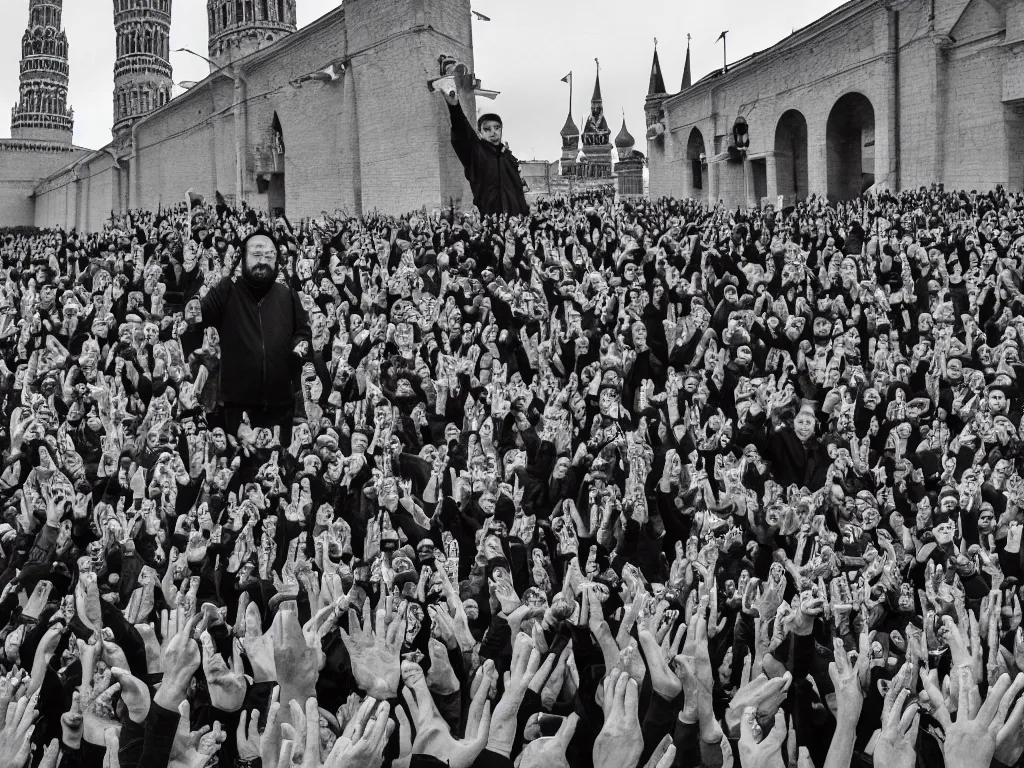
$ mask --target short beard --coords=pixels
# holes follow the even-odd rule
[[[274,281],[274,270],[265,264],[259,264],[249,270],[250,276],[253,282],[259,285],[268,285]]]

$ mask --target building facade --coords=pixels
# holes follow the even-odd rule
[[[812,194],[825,195],[832,200],[848,200],[873,187],[897,190],[943,181],[947,187],[986,190],[1000,184],[1016,190],[1024,185],[1024,34],[1024,0],[852,0],[770,48],[713,73],[673,94],[657,93],[653,74],[645,104],[651,196],[691,197],[732,207],[752,207],[765,203],[789,205]]]
[[[426,83],[439,73],[439,57],[450,55],[474,70],[470,0],[351,0],[296,32],[294,0],[210,1],[211,74],[174,99],[167,99],[171,72],[166,56],[171,0],[114,0],[118,35],[113,142],[94,152],[72,146],[68,135],[16,163],[8,162],[12,141],[0,141],[0,219],[1,223],[97,231],[112,214],[132,208],[154,208],[183,201],[189,188],[211,199],[220,191],[228,201],[301,218],[340,208],[356,214],[375,210],[398,213],[426,206],[469,205],[472,199],[462,167],[450,145],[450,122],[445,102]],[[463,93],[463,108],[472,118],[477,112],[471,76]],[[32,0],[49,6],[58,0]]]

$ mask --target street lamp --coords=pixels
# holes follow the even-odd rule
[[[202,59],[208,63],[213,69],[215,71],[224,67],[219,66],[209,58],[188,48],[182,47],[173,51],[176,52],[185,52]]]
[[[243,108],[246,100],[245,93],[247,82],[241,71],[232,63],[219,66],[209,58],[190,49],[184,48],[175,49],[175,52],[184,52],[202,59],[208,63],[212,69],[210,76],[223,72],[225,76],[233,80],[234,86],[234,94],[233,103],[229,106],[233,113],[233,120],[235,152],[235,190],[236,200],[240,201],[244,200],[244,152],[247,130],[245,112]]]
[[[174,52],[182,52],[190,54],[203,60],[209,64],[211,68],[211,75],[221,72],[233,79],[245,82],[245,79],[240,70],[237,69],[234,64],[230,62],[223,65],[219,65],[208,57],[198,53],[191,49],[182,47],[184,48],[174,49]]]

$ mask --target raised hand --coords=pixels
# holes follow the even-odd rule
[[[22,615],[26,618],[34,621],[38,619],[40,614],[45,607],[50,593],[52,589],[52,583],[45,580],[40,580],[36,585],[27,603],[22,611]]]
[[[247,686],[243,671],[240,643],[235,639],[232,643],[232,658],[230,668],[223,657],[217,650],[209,631],[204,631],[200,637],[202,648],[202,664],[212,705],[217,709],[226,712],[235,712],[241,708],[246,694]]]
[[[146,684],[134,676],[126,669],[114,666],[111,670],[111,676],[120,687],[120,696],[128,711],[129,718],[132,722],[140,725],[144,724],[150,709],[151,699],[149,688]]]
[[[1016,765],[1024,753],[1024,697],[1017,699],[1024,687],[1024,674],[1019,673],[1004,695],[1000,704],[999,717],[1004,718],[1004,722],[997,735],[997,741],[994,756],[995,761],[1004,765]]]
[[[535,739],[524,748],[517,762],[519,768],[569,768],[566,751],[575,733],[579,718],[577,714],[573,713],[564,718],[558,730],[554,736]],[[663,768],[660,762],[656,768]]]
[[[505,676],[505,692],[493,712],[487,744],[487,750],[510,757],[518,726],[518,712],[526,693],[541,668],[541,655],[536,649],[529,635],[521,632],[514,641],[511,669]],[[546,662],[549,673],[554,663],[554,657],[549,656]]]
[[[933,715],[939,722],[947,736],[943,744],[943,755],[947,766],[961,766],[965,768],[989,768],[997,745],[997,736],[1003,725],[1008,710],[1001,706],[1003,697],[1011,685],[1009,675],[1002,675],[982,704],[971,670],[962,667],[957,672],[960,676],[959,685],[959,699],[956,722],[952,721],[948,711],[943,707],[936,709]]]
[[[595,768],[636,768],[644,746],[637,709],[639,693],[638,683],[622,670],[614,669],[606,677],[603,684],[605,722],[595,742],[593,756]]]
[[[380,768],[384,758],[384,749],[394,729],[394,723],[389,720],[390,706],[387,702],[380,702],[368,697],[361,705],[356,715],[347,725],[324,762],[323,768],[348,768],[353,765],[363,768]],[[307,728],[310,721],[316,725],[319,720],[314,698],[311,717],[307,706]],[[318,729],[312,729],[310,735],[311,739],[315,733],[318,745],[319,735]],[[404,712],[399,717],[404,719]]]
[[[30,696],[22,696],[15,702],[11,702],[5,709],[4,727],[0,731],[0,765],[21,768],[27,765],[31,751],[34,728],[33,721],[37,714],[36,707],[38,700],[38,693]]]
[[[445,762],[452,768],[470,768],[486,745],[490,727],[490,703],[485,701],[489,686],[480,686],[474,698],[474,706],[481,712],[475,729],[467,728],[466,736],[461,740],[456,740],[437,710],[420,667],[410,662],[404,662],[401,666],[401,674],[405,685],[402,692],[416,729],[416,735],[413,744],[413,754],[424,754]]]
[[[253,761],[259,758],[261,754],[260,749],[261,740],[258,727],[259,715],[259,709],[253,709],[251,715],[242,710],[236,731],[236,743],[239,760],[247,762]]]
[[[168,768],[203,768],[218,751],[226,739],[226,735],[219,722],[215,721],[213,727],[205,726],[198,731],[191,731],[190,723],[191,711],[188,700],[183,700],[177,708],[179,715],[179,721],[171,748]]]
[[[741,733],[739,743],[739,752],[743,768],[782,768],[785,764],[782,757],[781,748],[786,739],[788,731],[785,716],[781,711],[775,714],[772,730],[765,736],[758,721],[756,709],[748,706],[741,719]]]
[[[61,740],[69,749],[79,750],[83,736],[83,718],[80,693],[75,690],[72,695],[72,702],[69,711],[61,715],[61,723],[62,733]]]
[[[287,703],[294,698],[300,699],[300,702],[313,695],[319,671],[324,661],[319,638],[304,631],[298,620],[298,607],[294,601],[289,600],[282,603],[271,628],[274,661],[278,681],[282,691],[282,702]]]
[[[199,646],[193,638],[197,626],[201,617],[197,614],[193,616],[175,633],[165,632],[164,637],[170,637],[162,653],[164,675],[161,685],[154,698],[154,702],[165,709],[174,710],[184,701],[186,692],[195,673],[200,668],[201,658]]]
[[[254,682],[258,683],[276,680],[277,676],[274,657],[272,629],[264,633],[262,627],[262,619],[258,606],[251,602],[246,605],[244,619],[244,634],[241,641],[243,650],[253,670]]]
[[[401,673],[400,653],[406,630],[404,604],[399,606],[397,611],[388,603],[393,599],[382,594],[377,608],[375,626],[371,619],[370,600],[364,601],[362,626],[355,610],[349,609],[349,631],[341,630],[342,639],[349,653],[354,677],[360,688],[373,698],[384,701],[394,698],[397,694]]]

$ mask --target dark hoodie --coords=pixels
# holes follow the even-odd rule
[[[311,333],[308,316],[295,292],[276,281],[280,265],[274,264],[273,281],[259,281],[253,278],[246,265],[244,256],[246,244],[253,234],[242,245],[242,279],[224,278],[206,294],[202,302],[202,319],[199,327],[216,327],[220,333],[221,373],[220,390],[222,401],[229,404],[261,408],[287,406],[294,404],[293,378],[299,362],[292,352],[298,342],[307,341],[307,350],[311,345]]]
[[[511,216],[529,214],[529,207],[526,201],[523,186],[518,167],[518,161],[504,145],[496,146],[479,138],[459,105],[448,105],[452,124],[451,139],[452,145],[465,170],[465,175],[471,186],[475,204],[482,215],[505,213]]]

